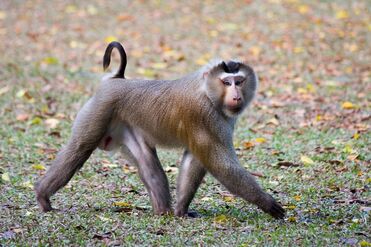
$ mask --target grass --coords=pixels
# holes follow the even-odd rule
[[[0,246],[71,245],[177,246],[181,245],[224,246],[370,246],[370,135],[369,131],[370,107],[369,33],[370,29],[369,3],[365,1],[233,1],[228,5],[215,1],[179,3],[175,1],[157,1],[124,3],[119,1],[106,2],[96,0],[88,2],[5,1],[0,4],[0,90]],[[234,142],[241,164],[249,170],[264,175],[256,178],[261,185],[283,204],[288,213],[284,221],[276,221],[252,205],[232,196],[211,175],[206,178],[191,205],[202,217],[194,219],[152,215],[148,196],[135,171],[119,154],[111,155],[98,150],[67,185],[53,197],[53,205],[62,211],[44,214],[39,212],[31,186],[45,171],[62,145],[67,141],[75,114],[93,93],[101,77],[101,59],[109,36],[114,36],[126,46],[129,60],[127,71],[128,77],[174,78],[198,68],[211,57],[247,59],[259,74],[261,83],[256,100],[241,117],[236,128]],[[169,179],[174,199],[176,176],[182,150],[160,150],[159,155]],[[344,106],[344,102],[350,102],[351,106]]]

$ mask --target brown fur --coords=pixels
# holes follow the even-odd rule
[[[97,147],[107,150],[121,147],[122,151],[138,166],[139,174],[149,193],[155,214],[162,214],[172,212],[168,181],[156,153],[156,146],[185,148],[177,186],[177,202],[174,214],[181,216],[188,214],[188,207],[207,170],[231,192],[258,206],[264,211],[277,218],[284,217],[284,210],[272,197],[263,191],[248,172],[240,166],[233,147],[232,137],[237,114],[227,110],[224,105],[224,97],[228,97],[218,76],[224,72],[223,67],[231,65],[232,76],[231,82],[234,83],[233,74],[237,70],[246,77],[246,81],[238,88],[242,96],[241,109],[245,108],[252,99],[256,89],[257,79],[251,68],[241,63],[237,65],[232,61],[223,66],[220,62],[177,80],[130,80],[114,78],[103,81],[96,94],[85,105],[78,114],[73,127],[71,140],[61,151],[45,175],[35,186],[38,203],[44,212],[52,209],[49,198],[69,181],[73,175],[83,164]]]

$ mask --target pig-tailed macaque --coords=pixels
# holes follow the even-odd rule
[[[103,59],[104,69],[109,66],[112,49],[117,48],[121,56],[121,64],[118,72],[111,78],[103,80],[97,92],[83,107],[78,114],[72,128],[72,135],[66,146],[60,151],[47,172],[35,186],[37,201],[43,212],[53,210],[49,199],[54,193],[67,184],[77,170],[79,170],[95,149],[110,150],[120,148],[138,168],[140,177],[149,193],[154,213],[160,215],[172,212],[170,191],[167,178],[158,158],[156,147],[181,147],[185,149],[177,182],[177,197],[174,214],[178,216],[187,216],[189,205],[205,175],[208,172],[224,185],[230,192],[256,205],[265,212],[276,218],[283,218],[285,213],[283,208],[267,193],[262,190],[252,175],[239,164],[233,145],[233,133],[237,117],[253,99],[257,86],[257,77],[252,68],[245,64],[237,61],[215,61],[195,72],[176,80],[158,80],[124,79],[124,74],[127,61],[125,51],[118,42],[112,42],[107,48]]]

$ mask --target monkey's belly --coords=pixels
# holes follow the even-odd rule
[[[159,130],[160,131],[154,131],[150,133],[144,131],[138,127],[133,127],[123,124],[119,124],[115,121],[109,126],[109,130],[104,136],[101,140],[98,146],[99,149],[107,151],[112,151],[126,144],[131,141],[140,142],[144,142],[153,147],[158,146],[166,148],[176,148],[184,146],[175,136],[170,136],[167,132]]]

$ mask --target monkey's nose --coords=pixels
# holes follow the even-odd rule
[[[241,101],[241,97],[237,96],[236,96],[232,99],[235,101]]]

